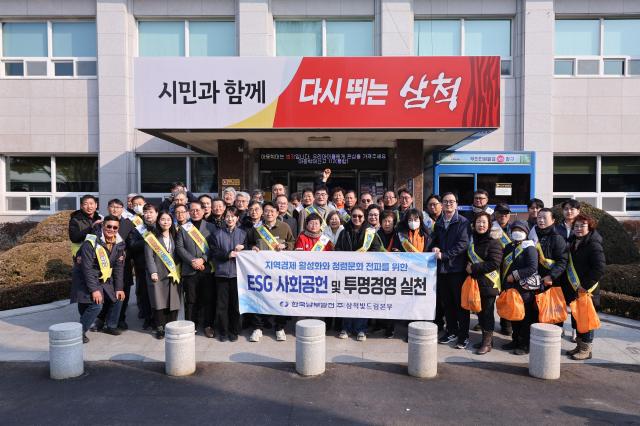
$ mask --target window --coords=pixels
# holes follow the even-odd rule
[[[143,57],[182,56],[232,56],[236,54],[235,31],[235,23],[228,21],[197,21],[181,20],[179,21],[142,21],[138,22],[139,42],[139,56]]]
[[[86,193],[97,195],[98,191],[98,158],[94,156],[60,157],[25,157],[5,157],[6,181],[6,191],[5,204],[1,208],[9,211],[34,212],[51,212],[65,210],[74,210],[79,208],[79,198]]]
[[[553,188],[554,192],[596,192],[596,157],[554,157],[554,169]]]
[[[374,56],[374,33],[372,21],[324,20],[316,21],[276,21],[276,56]]]
[[[560,19],[555,22],[555,58],[554,74],[560,76],[587,75],[606,75],[619,76],[640,74],[640,19]]]
[[[98,157],[56,157],[56,191],[61,192],[98,192]]]
[[[640,156],[613,156],[609,157],[603,156],[601,159],[601,192],[640,192]]]
[[[209,156],[176,156],[172,157],[146,156],[139,159],[140,192],[144,194],[168,194],[172,183],[179,181],[186,183],[189,190],[195,194],[206,193],[217,193],[218,180],[217,173],[217,158]]]
[[[478,20],[472,19],[457,19],[455,20],[416,20],[414,24],[414,36],[415,54],[422,56],[456,56],[460,55],[471,56],[501,56],[501,75],[511,75],[512,71],[511,34],[511,20],[507,19]]]
[[[36,76],[57,77],[93,77],[97,75],[97,55],[96,26],[95,22],[53,22],[49,21],[32,23],[2,23],[2,75],[9,77],[32,77]]]

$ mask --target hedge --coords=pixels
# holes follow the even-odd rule
[[[13,286],[38,282],[53,281],[70,278],[72,269],[71,246],[70,241],[50,243],[30,243],[22,244],[0,254],[0,287],[7,286]]]
[[[625,317],[636,320],[640,320],[640,298],[606,291],[600,291],[600,311],[610,314]]]
[[[62,280],[24,284],[12,286],[0,286],[0,310],[13,309],[42,304],[69,298],[70,293],[71,279],[64,279]]]
[[[627,295],[636,297],[640,297],[640,264],[631,264],[629,265],[607,265],[605,271],[605,275],[600,281],[600,288],[605,291]]]
[[[607,264],[623,264],[623,265],[640,262],[640,253],[632,237],[618,220],[603,210],[594,207],[586,203],[582,203],[581,212],[586,214],[592,217],[598,221],[598,232],[603,236],[603,246]],[[553,209],[557,223],[563,221],[561,205],[556,205]]]
[[[5,251],[14,247],[20,243],[24,236],[38,224],[37,222],[29,221],[23,221],[21,222],[10,222],[0,223],[0,251]]]

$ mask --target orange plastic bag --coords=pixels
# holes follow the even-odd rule
[[[521,296],[517,290],[512,288],[501,293],[496,302],[497,311],[499,316],[504,319],[511,321],[520,321],[524,319],[525,313],[524,303]]]
[[[591,293],[579,293],[577,299],[570,303],[572,315],[576,322],[576,326],[578,333],[585,333],[600,328],[600,321],[593,304]]]
[[[564,322],[568,318],[566,302],[563,295],[561,287],[551,287],[550,289],[535,296],[539,312],[539,322],[544,323],[556,324]]]
[[[461,307],[472,312],[479,312],[482,310],[481,303],[479,287],[477,280],[468,275],[462,287],[461,294]]]

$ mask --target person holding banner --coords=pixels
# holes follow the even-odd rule
[[[215,291],[210,262],[209,246],[207,239],[215,230],[215,226],[203,219],[204,212],[199,201],[193,201],[190,206],[191,221],[182,225],[177,233],[176,242],[176,253],[182,264],[181,279],[185,294],[185,320],[198,324],[199,312],[203,317],[204,335],[209,338],[215,337],[213,325],[215,296]]]
[[[574,290],[574,293],[567,303],[579,296],[588,293],[594,295],[593,300],[595,306],[599,306],[598,287],[599,281],[604,276],[606,263],[601,236],[596,229],[597,224],[594,219],[584,214],[580,214],[574,218],[573,227],[574,236],[570,240],[570,248],[569,261],[567,269],[567,276],[570,284]],[[578,332],[576,338],[577,347],[567,353],[573,360],[584,360],[592,358],[592,350],[594,335],[594,329],[583,333]],[[576,321],[572,314],[572,327],[576,328]]]
[[[120,336],[121,332],[117,327],[121,304],[125,297],[123,289],[123,269],[125,258],[125,244],[118,232],[120,220],[116,217],[109,215],[104,218],[102,230],[99,235],[87,234],[78,252],[77,260],[74,264],[72,274],[72,283],[70,299],[70,303],[78,303],[78,309],[83,331],[83,342],[88,344],[89,340],[86,333],[94,322],[105,304],[108,310],[106,326],[103,331],[108,334]]]
[[[318,185],[314,191],[314,203],[300,211],[299,220],[299,232],[303,232],[306,217],[311,213],[315,213],[319,215],[323,222],[323,230],[326,226],[326,218],[329,212],[335,210],[334,206],[328,204],[328,189],[326,185]]]
[[[272,250],[276,251],[285,250],[293,250],[295,242],[292,231],[286,223],[278,220],[278,210],[272,202],[265,202],[262,210],[264,220],[254,224],[252,229],[247,232],[247,244],[248,248],[258,251],[263,250]],[[262,330],[265,325],[266,316],[258,314],[254,314],[252,318],[253,331],[249,339],[252,342],[259,342],[262,336]],[[286,341],[286,336],[284,329],[288,318],[284,316],[275,316],[275,332],[277,341]],[[249,208],[250,215],[254,216],[256,207],[260,207],[257,202],[252,202]]]
[[[466,272],[473,278],[477,280],[480,292],[481,310],[478,314],[478,319],[482,334],[482,342],[473,346],[478,349],[476,354],[481,355],[491,351],[493,334],[495,323],[494,315],[495,301],[501,287],[500,276],[500,267],[503,251],[499,241],[500,233],[491,228],[491,215],[484,211],[477,214],[474,219],[472,236],[467,253],[469,260],[466,267]]]
[[[351,221],[346,224],[338,239],[335,250],[338,251],[363,252],[374,251],[381,251],[380,241],[376,236],[376,232],[373,227],[365,223],[365,214],[363,209],[359,207],[354,207],[351,212]],[[367,318],[342,318],[342,329],[338,336],[341,339],[347,339],[350,333],[356,334],[357,341],[366,341],[367,322]]]
[[[180,269],[176,254],[176,230],[173,225],[173,219],[168,211],[159,212],[157,220],[157,225],[154,231],[145,233],[144,238],[146,242],[145,249],[145,257],[147,273],[147,281],[151,307],[154,311],[155,335],[157,339],[163,339],[165,334],[165,327],[168,322],[175,321],[181,304]]]
[[[313,213],[306,217],[305,229],[299,236],[295,243],[295,250],[308,251],[330,251],[332,247],[331,237],[327,233],[323,233],[321,228],[322,218],[317,214]],[[337,216],[337,212],[330,212],[335,216]]]
[[[526,239],[530,231],[526,221],[517,220],[512,225],[511,242],[505,247],[502,263],[502,289],[515,288],[521,296],[524,306],[524,318],[520,321],[512,321],[512,341],[501,347],[506,350],[513,350],[515,355],[526,355],[529,351],[530,326],[538,320],[538,311],[535,296],[541,287],[541,281],[538,271],[538,254],[534,242]]]
[[[220,229],[209,236],[209,240],[213,259],[215,266],[215,274],[217,290],[215,325],[219,333],[219,338],[222,343],[228,339],[232,342],[237,341],[240,330],[240,317],[238,299],[236,257],[239,252],[245,249],[247,235],[246,231],[238,226],[240,212],[232,206],[226,209],[224,215],[225,228]]]

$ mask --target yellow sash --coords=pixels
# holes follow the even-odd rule
[[[304,209],[307,213],[307,215],[312,214],[310,213],[315,213],[319,215],[322,221],[321,228],[322,232],[327,226],[325,219],[318,209],[313,205],[311,205]]]
[[[418,249],[411,243],[407,237],[402,234],[398,234],[401,242],[402,247],[403,247],[406,252],[418,252]]]
[[[147,231],[143,237],[145,241],[154,252],[161,260],[169,272],[169,277],[173,279],[174,284],[178,284],[180,281],[180,275],[179,266],[175,262],[167,250],[159,241],[156,236],[152,233]]]
[[[515,249],[514,251],[510,253],[504,258],[502,268],[503,268],[502,273],[502,279],[504,280],[509,271],[509,269],[513,263],[513,261],[525,250],[522,248],[522,244],[519,244]]]
[[[126,210],[124,210],[122,214],[122,217],[129,220],[133,223],[136,228],[144,223],[142,218],[140,216],[133,214]]]
[[[254,225],[254,229],[265,243],[266,243],[270,250],[276,250],[279,244],[277,240],[269,230],[264,225],[262,221]]]
[[[555,261],[553,259],[549,259],[545,258],[542,248],[539,242],[537,242],[536,245],[536,249],[538,253],[539,261],[540,264],[544,267],[549,270],[555,265]]]
[[[349,221],[351,217],[350,216],[344,208],[342,208],[338,210],[338,212],[341,218],[345,223]]]
[[[105,282],[112,276],[112,269],[110,265],[109,256],[106,249],[101,245],[97,243],[97,236],[93,234],[88,234],[84,240],[87,241],[93,246],[95,251],[101,273],[101,275],[99,279]]]
[[[503,249],[510,243],[512,242],[512,241],[503,229],[501,227],[502,234],[499,240],[501,245]]]
[[[311,249],[311,251],[323,251],[330,239],[326,234],[322,234],[318,240]]]
[[[483,274],[493,283],[493,287],[501,291],[501,284],[500,275],[497,270],[496,270]],[[472,263],[476,264],[485,261],[479,257],[475,251],[475,246],[472,240],[468,248],[468,256]]]
[[[182,225],[182,227],[188,234],[201,251],[205,254],[207,254],[209,250],[208,244],[205,238],[201,233],[190,221]]]
[[[368,251],[376,235],[376,232],[374,228],[370,227],[365,230],[365,234],[363,246],[356,251],[360,252],[364,252]]]
[[[570,283],[576,292],[582,287],[579,277],[573,263],[572,256],[573,255],[569,254],[569,260],[567,270],[567,276]],[[597,286],[598,286],[599,282],[596,282],[591,288],[586,291],[589,293],[593,293]]]

